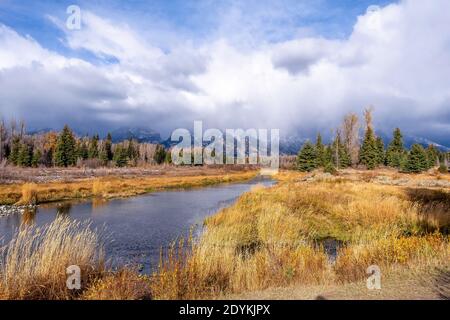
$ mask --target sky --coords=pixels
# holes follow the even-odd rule
[[[379,133],[389,134],[397,125],[407,134],[431,139],[450,146],[450,0],[351,1],[319,0],[246,0],[96,1],[64,1],[0,0],[0,113],[3,118],[25,119],[31,129],[52,128],[58,129],[67,123],[79,132],[102,133],[123,126],[152,128],[167,136],[174,128],[191,128],[194,120],[203,120],[205,128],[255,128],[280,129],[281,136],[293,134],[311,138],[320,130],[326,137],[340,123],[344,114],[351,111],[361,115],[364,107],[373,106],[375,126]],[[81,25],[78,31],[67,27],[67,7],[75,4],[81,9]]]

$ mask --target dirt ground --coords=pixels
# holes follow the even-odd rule
[[[449,271],[416,276],[403,271],[390,276],[391,277],[381,279],[381,289],[368,289],[365,281],[340,285],[329,285],[293,286],[285,288],[271,288],[266,290],[254,292],[249,292],[237,295],[228,296],[221,298],[233,300],[336,300],[442,300],[446,300],[450,299],[450,275]]]

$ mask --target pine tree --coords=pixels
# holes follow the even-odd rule
[[[105,166],[107,165],[109,160],[108,158],[108,154],[106,146],[106,144],[104,144],[101,148],[99,155],[99,159],[103,166]]]
[[[76,142],[72,132],[66,124],[62,131],[58,137],[57,143],[54,156],[55,157],[54,161],[57,166],[66,167],[75,165],[76,161]]]
[[[376,141],[377,151],[377,164],[380,165],[384,165],[385,163],[385,159],[386,159],[384,143],[381,137],[377,137]]]
[[[325,154],[325,147],[322,142],[322,138],[320,133],[318,133],[315,147],[317,159],[317,165],[320,167],[325,167],[326,163]]]
[[[328,145],[325,148],[324,154],[325,166],[329,165],[327,164],[332,164],[334,167],[333,160],[333,150],[332,146]]]
[[[132,138],[129,138],[128,143],[127,155],[130,160],[134,160],[138,157],[138,153],[135,148],[134,146],[134,142],[133,142]]]
[[[339,145],[340,161],[340,168],[348,168],[351,164],[351,158],[349,153],[345,145],[341,144]]]
[[[18,165],[18,160],[19,152],[21,145],[20,137],[16,136],[12,138],[11,150],[8,158],[11,163],[15,165]]]
[[[333,164],[330,162],[329,162],[325,165],[324,170],[324,172],[328,173],[333,174],[333,175],[337,173],[337,171]]]
[[[99,153],[98,148],[99,137],[98,135],[94,135],[90,141],[88,152],[88,158],[93,159],[95,159],[99,157]]]
[[[156,147],[156,150],[154,156],[154,161],[158,164],[162,164],[165,160],[166,156],[166,152],[164,147],[163,146],[158,144]]]
[[[171,150],[168,150],[166,153],[165,159],[165,163],[170,164],[172,164],[172,161]]]
[[[317,168],[317,156],[316,151],[313,145],[308,141],[303,146],[297,157],[297,166],[298,170],[302,171],[306,171],[308,172],[313,170]]]
[[[422,145],[418,144],[414,144],[412,147],[407,159],[406,168],[405,168],[407,172],[418,173],[428,169],[428,161],[427,154],[425,150]]]
[[[377,166],[378,160],[378,156],[376,139],[372,128],[369,126],[366,130],[365,137],[361,148],[360,155],[360,162],[368,168],[366,169],[373,170]]]
[[[112,146],[112,137],[110,133],[108,133],[105,142],[105,149],[108,161],[111,161],[113,159]]]
[[[439,152],[435,147],[434,145],[430,144],[426,150],[427,154],[428,165],[428,169],[438,166]]]
[[[403,143],[403,138],[401,132],[399,128],[395,128],[393,135],[393,139],[389,145],[386,154],[386,164],[391,167],[398,168],[402,167],[401,166],[401,162],[405,160],[406,154]]]
[[[113,159],[117,167],[123,167],[127,165],[128,161],[127,150],[121,145],[117,145],[115,150]]]
[[[33,153],[33,154],[31,162],[31,166],[34,167],[38,167],[41,161],[42,155],[41,151],[39,149],[35,149]]]
[[[82,140],[81,139],[78,143],[77,148],[77,157],[83,160],[85,160],[89,158],[89,151],[86,142]]]
[[[19,151],[17,159],[17,165],[23,167],[27,167],[31,166],[31,148],[28,144],[22,143],[19,149]]]
[[[331,156],[332,160],[331,160],[334,166],[339,169],[342,168],[346,168],[351,165],[351,158],[349,153],[346,147],[342,141],[340,131],[337,131],[335,139],[331,147]]]

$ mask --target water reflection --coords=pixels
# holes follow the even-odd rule
[[[72,204],[70,203],[63,203],[57,205],[56,216],[59,217],[66,217],[70,216],[70,212],[72,208]]]
[[[23,227],[30,226],[34,224],[35,222],[37,210],[37,208],[26,208],[22,214],[20,226]]]
[[[108,205],[108,200],[107,200],[103,198],[94,198],[92,201],[92,214],[98,213],[102,211],[103,210],[100,210]]]

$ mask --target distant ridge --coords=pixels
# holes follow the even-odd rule
[[[111,132],[112,139],[114,143],[121,142],[127,140],[131,138],[141,143],[161,143],[161,137],[159,133],[153,130],[148,128],[138,127],[122,127],[112,131]]]

